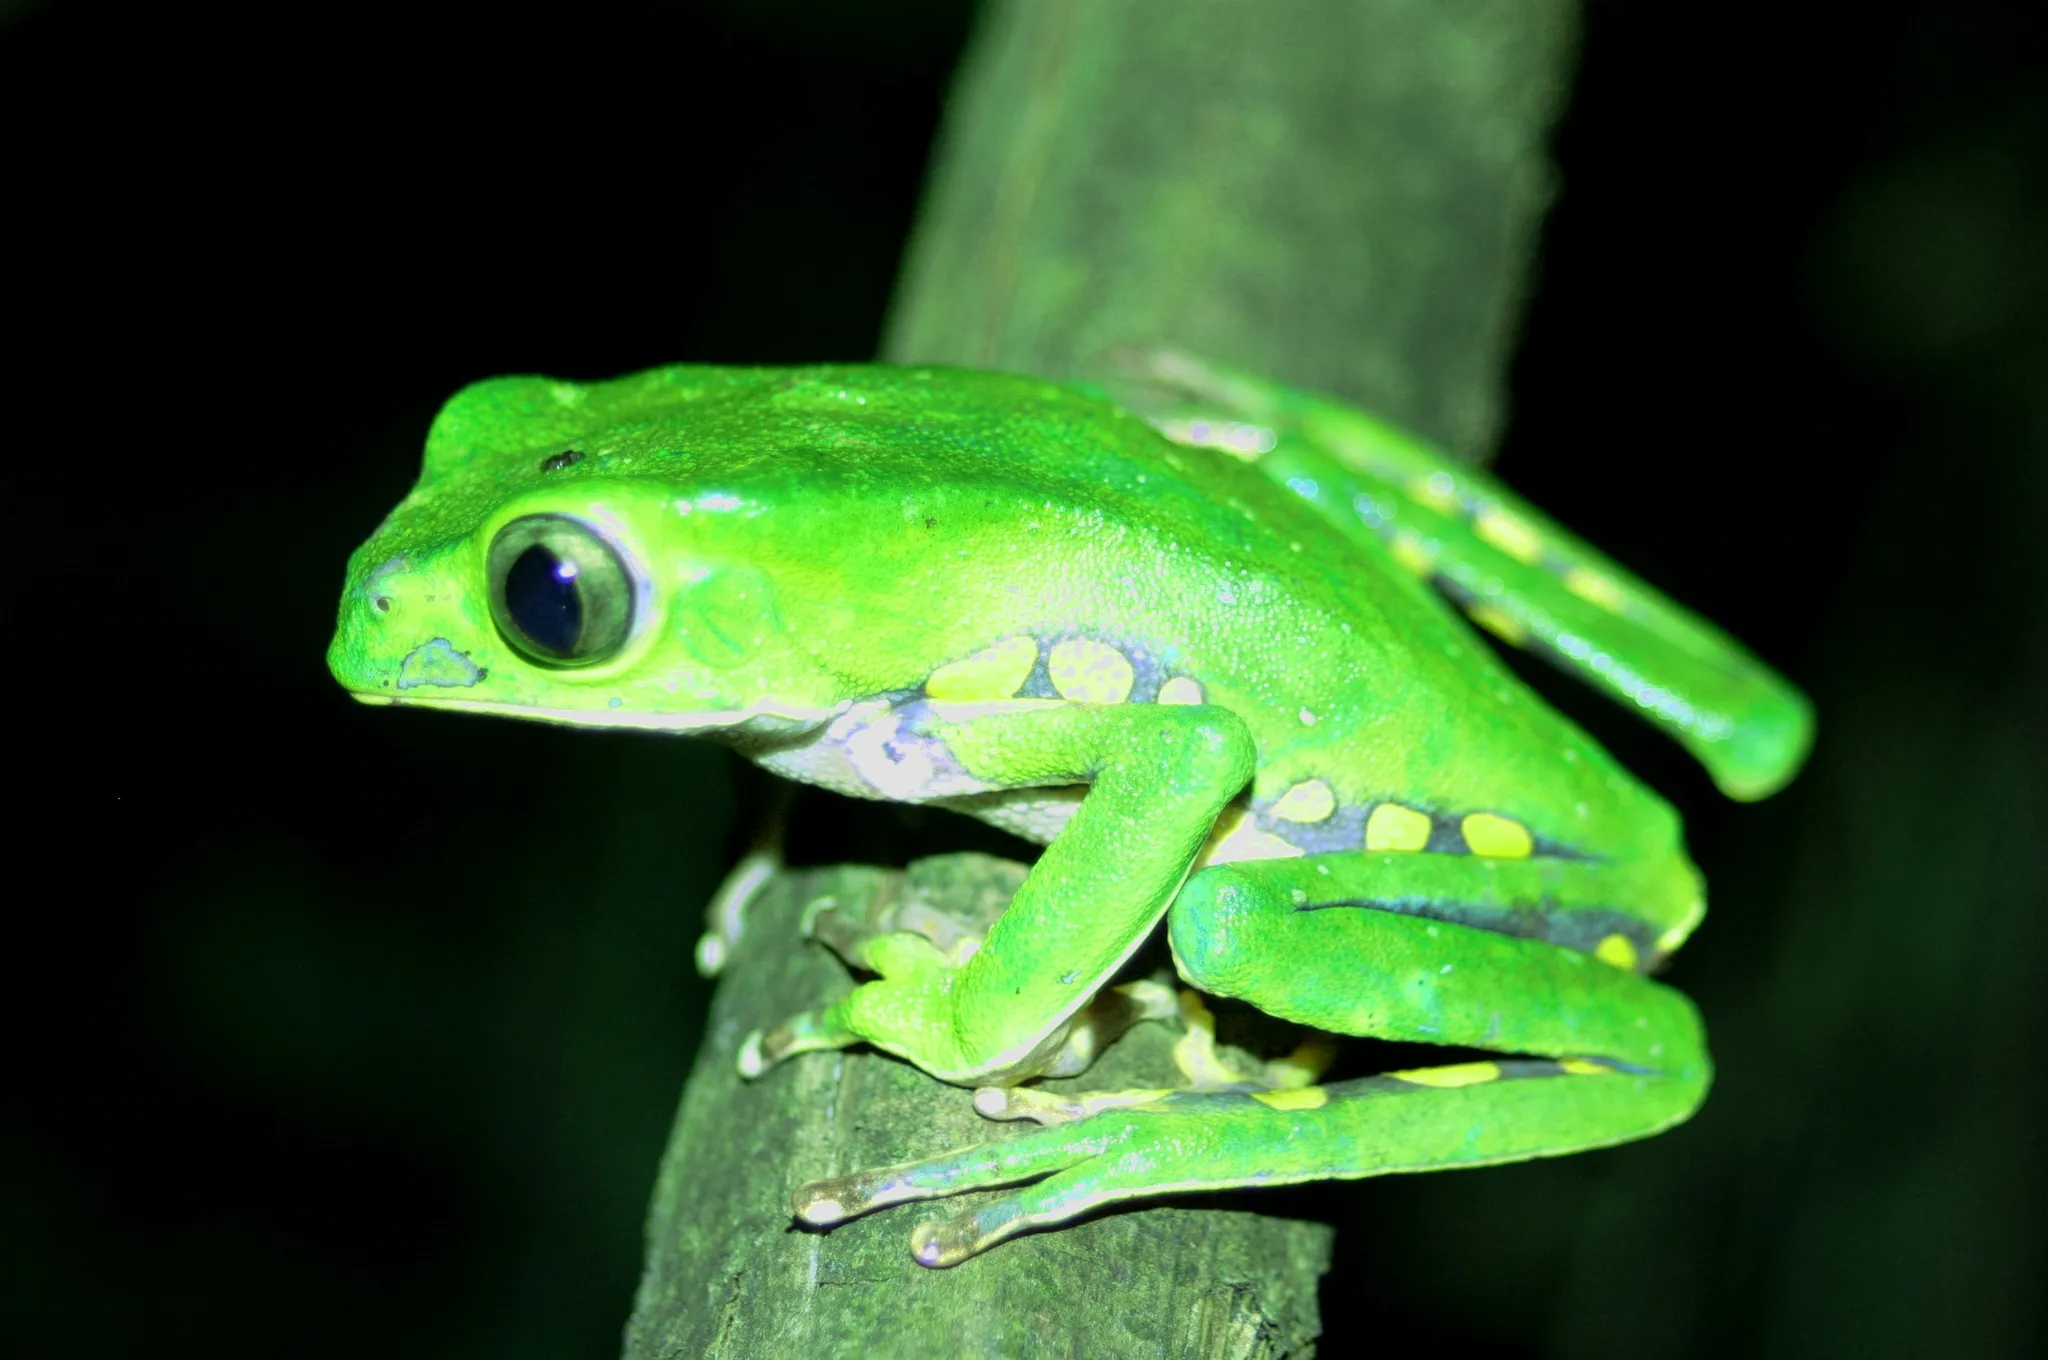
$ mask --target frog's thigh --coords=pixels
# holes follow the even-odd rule
[[[1240,862],[1211,868],[1191,878],[1174,905],[1168,930],[1177,966],[1191,985],[1215,994],[1238,998],[1289,1020],[1338,1033],[1618,1063],[1676,1081],[1693,1104],[1704,1093],[1707,1065],[1697,1013],[1682,995],[1594,952],[1413,914],[1413,873],[1419,870],[1447,878],[1430,897],[1457,904],[1503,886],[1500,876],[1475,857],[1389,853]],[[1459,893],[1454,881],[1460,873],[1474,877],[1469,892]]]

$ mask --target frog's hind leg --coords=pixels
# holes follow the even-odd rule
[[[1638,972],[1644,959],[1612,947],[1599,952],[1391,909],[1421,900],[1387,895],[1402,884],[1379,855],[1323,856],[1212,866],[1186,884],[1168,922],[1178,965],[1194,984],[1321,1030],[1489,1049],[1512,1055],[1289,1089],[1174,1092],[1084,1111],[1085,1116],[939,1157],[799,1186],[792,1207],[808,1223],[829,1224],[891,1204],[1036,1181],[955,1217],[924,1223],[912,1237],[916,1259],[929,1266],[952,1265],[1020,1231],[1061,1223],[1108,1204],[1158,1194],[1489,1165],[1610,1145],[1653,1134],[1685,1119],[1705,1096],[1710,1070],[1698,1017],[1686,998]],[[1467,871],[1471,896],[1488,870],[1438,866],[1448,889]]]
[[[1813,720],[1808,700],[1724,633],[1678,605],[1572,535],[1479,469],[1451,460],[1415,437],[1339,403],[1171,354],[1151,357],[1145,374],[1183,397],[1154,414],[1154,424],[1180,442],[1219,447],[1249,462],[1305,499],[1340,532],[1436,586],[1478,624],[1510,644],[1537,652],[1660,725],[1699,759],[1728,796],[1746,799],[1765,797],[1793,775],[1810,745]]]

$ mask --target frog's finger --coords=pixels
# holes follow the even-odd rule
[[[760,845],[743,857],[713,894],[706,907],[706,930],[696,945],[695,960],[700,976],[710,978],[719,975],[743,936],[748,910],[783,868],[780,828],[776,827],[773,840]]]
[[[845,1026],[837,1017],[838,1006],[821,1010],[802,1012],[767,1030],[755,1030],[742,1042],[737,1061],[738,1070],[743,1077],[751,1079],[759,1076],[781,1061],[801,1053],[845,1048],[861,1041],[861,1037]]]

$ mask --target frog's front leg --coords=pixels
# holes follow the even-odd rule
[[[792,1198],[798,1217],[824,1225],[885,1205],[1034,1180],[1026,1187],[957,1217],[921,1224],[911,1239],[918,1260],[934,1267],[956,1263],[1019,1231],[1059,1223],[1110,1203],[1155,1194],[1485,1165],[1576,1151],[1644,1137],[1685,1119],[1703,1098],[1711,1074],[1697,1014],[1685,998],[1605,954],[1414,914],[1419,898],[1393,895],[1424,874],[1466,899],[1526,888],[1471,857],[1328,855],[1214,866],[1190,881],[1175,905],[1170,926],[1177,962],[1192,983],[1320,1029],[1535,1055],[1420,1069],[1291,1090],[1177,1093],[928,1160],[805,1185]]]
[[[866,1041],[955,1084],[1013,1081],[1048,1069],[1063,1053],[1069,1023],[1140,945],[1172,900],[1221,809],[1246,785],[1254,766],[1253,742],[1241,719],[1224,709],[1202,706],[1021,703],[928,704],[905,739],[926,744],[922,758],[958,767],[983,787],[1012,788],[1088,783],[1090,790],[979,946],[963,959],[915,931],[888,932],[862,939],[857,962],[879,975],[827,1009],[796,1018],[744,1045],[741,1063],[750,1076],[791,1053]]]

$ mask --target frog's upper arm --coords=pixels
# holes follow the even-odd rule
[[[1191,396],[1194,404],[1159,423],[1172,438],[1228,448],[1312,503],[1323,518],[1370,551],[1389,553],[1399,564],[1435,585],[1481,626],[1512,645],[1537,652],[1644,715],[1687,747],[1731,798],[1767,797],[1796,772],[1812,740],[1813,713],[1806,697],[1719,630],[1634,577],[1478,470],[1454,462],[1414,437],[1348,407],[1175,355],[1153,360],[1154,374]],[[1203,408],[1223,411],[1241,423],[1201,418]]]

